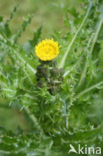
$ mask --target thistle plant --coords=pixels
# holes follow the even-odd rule
[[[70,143],[76,148],[78,144],[98,147],[96,146],[103,147],[103,125],[102,121],[103,117],[103,65],[103,34],[102,36],[103,29],[103,3],[101,0],[87,1],[82,2],[83,8],[80,12],[76,12],[75,9],[66,9],[65,26],[70,29],[64,34],[57,32],[50,36],[51,39],[41,40],[42,27],[39,28],[34,34],[33,38],[21,46],[18,41],[28,24],[30,24],[32,17],[30,16],[23,22],[21,30],[18,31],[17,34],[13,34],[10,28],[10,23],[14,15],[15,9],[8,20],[5,22],[2,16],[0,18],[0,96],[6,100],[9,107],[11,108],[16,105],[21,112],[26,112],[28,121],[32,123],[31,131],[26,132],[22,130],[17,132],[10,131],[0,127],[0,155],[5,156],[70,156],[77,155],[74,153],[69,153]]]
[[[50,94],[56,93],[58,91],[63,80],[63,74],[62,70],[57,68],[56,65],[56,61],[53,61],[53,60],[59,53],[59,48],[58,43],[53,41],[54,40],[45,40],[43,41],[36,46],[36,54],[40,60],[40,64],[37,68],[36,78],[37,80],[37,86],[42,88],[45,87],[49,89],[47,90],[51,93]]]

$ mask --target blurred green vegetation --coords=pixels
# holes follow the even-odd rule
[[[0,15],[5,17],[5,21],[8,18],[10,13],[15,5],[18,4],[18,9],[16,14],[11,23],[11,28],[14,32],[14,33],[18,31],[20,29],[23,17],[27,17],[28,14],[33,15],[33,18],[31,23],[28,27],[26,31],[23,35],[23,38],[21,38],[20,42],[24,42],[30,38],[32,37],[33,31],[35,31],[38,27],[42,25],[43,27],[43,31],[42,36],[45,37],[49,38],[50,36],[54,31],[55,30],[65,32],[68,28],[67,29],[64,25],[64,20],[65,14],[67,9],[70,8],[74,7],[80,9],[81,7],[80,2],[81,0],[78,1],[74,0],[36,0],[21,0],[23,1],[15,0],[9,0],[11,1],[3,0],[5,1],[0,0]]]
[[[5,128],[10,130],[15,131],[22,129],[25,131],[30,130],[31,126],[31,122],[30,124],[28,119],[27,121],[26,118],[27,120],[25,112],[19,111],[17,107],[14,106],[12,109],[9,107],[6,100],[2,98],[0,98],[0,127],[5,127]]]

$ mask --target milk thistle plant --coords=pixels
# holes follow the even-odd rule
[[[9,130],[4,127],[0,127],[0,156],[73,156],[79,154],[69,152],[71,147],[77,149],[78,145],[81,147],[94,147],[94,149],[101,148],[103,154],[103,125],[102,121],[103,117],[103,34],[103,2],[100,0],[84,0],[81,5],[83,6],[80,11],[73,9],[66,9],[66,13],[64,22],[65,26],[69,30],[65,33],[55,31],[50,37],[50,39],[41,40],[42,27],[39,27],[33,35],[33,38],[22,44],[20,44],[19,39],[26,28],[31,21],[32,17],[30,15],[24,20],[20,30],[15,34],[13,34],[10,28],[10,23],[14,16],[16,11],[15,7],[9,18],[6,22],[3,17],[0,17],[0,98],[6,100],[6,107],[11,109],[16,106],[20,112],[24,112],[28,125],[31,124],[31,130],[25,131],[20,128],[16,131],[9,129]],[[88,152],[85,154],[88,156],[93,153],[88,154]]]

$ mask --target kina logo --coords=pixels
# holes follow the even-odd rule
[[[90,154],[95,155],[101,155],[102,151],[101,152],[101,147],[96,147],[92,146],[90,147],[86,145],[83,146],[79,144],[78,145],[77,150],[71,143],[70,145],[70,149],[68,153],[75,153],[77,155],[78,154],[82,155],[80,154],[86,154],[90,155],[88,154],[92,155]]]

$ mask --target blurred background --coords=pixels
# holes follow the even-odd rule
[[[0,16],[3,16],[6,21],[10,15],[11,11],[13,10],[14,6],[18,5],[17,14],[16,12],[15,16],[10,24],[10,26],[12,30],[14,33],[18,31],[21,27],[21,26],[23,19],[24,18],[25,18],[29,15],[33,15],[33,18],[31,23],[27,28],[25,32],[20,39],[19,43],[20,42],[21,43],[25,42],[32,37],[34,31],[36,31],[36,29],[42,25],[43,27],[42,38],[49,38],[51,34],[55,31],[61,32],[65,33],[64,32],[68,31],[68,27],[65,26],[65,19],[66,11],[70,8],[75,7],[75,9],[81,10],[81,6],[82,0],[21,0],[0,0]],[[8,108],[7,101],[2,98],[0,98],[0,125],[1,127],[5,127],[7,129],[15,130],[18,128],[20,128],[24,130],[29,130],[30,128],[29,124],[27,123],[30,121],[27,121],[23,112],[17,111],[19,110],[15,107],[14,106],[11,110],[9,106]]]
[[[28,27],[25,33],[24,35],[23,33],[23,40],[21,37],[21,39],[23,42],[32,36],[33,32],[34,31],[40,26],[42,25],[43,27],[43,36],[47,37],[55,30],[62,31],[60,30],[65,31],[64,20],[64,19],[67,9],[74,7],[80,9],[81,6],[80,3],[83,0],[21,0],[23,1],[19,0],[0,0],[0,16],[4,16],[5,17],[5,21],[9,16],[10,12],[12,11],[14,6],[17,4],[19,5],[17,11],[17,12],[11,23],[11,27],[14,32],[18,30],[21,26],[23,17],[27,17],[27,15],[33,15],[33,18],[31,23]]]

